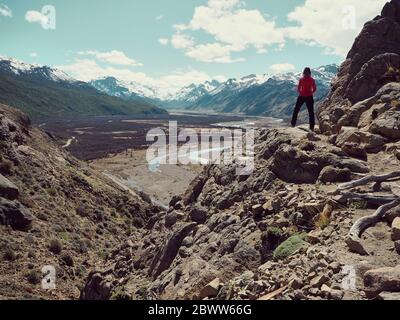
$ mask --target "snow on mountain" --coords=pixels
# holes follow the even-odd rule
[[[232,78],[227,80],[226,82],[220,83],[216,81],[208,82],[198,85],[191,85],[183,88],[176,94],[169,97],[168,101],[185,101],[189,104],[195,102],[202,97],[208,95],[214,96],[225,91],[229,91],[235,94],[252,87],[260,86],[271,80],[278,82],[284,82],[296,84],[298,80],[303,74],[300,72],[294,73],[293,71],[288,73],[278,74],[274,75],[270,74],[250,75],[238,79]],[[332,64],[334,65],[323,66],[313,69],[313,77],[320,83],[325,86],[329,87],[331,81],[336,74],[339,66]]]
[[[13,58],[6,57],[0,56],[0,70],[7,72],[10,72],[17,75],[39,76],[49,80],[59,82],[70,82],[72,83],[77,81],[62,71],[51,67],[34,64],[29,64],[25,63]]]

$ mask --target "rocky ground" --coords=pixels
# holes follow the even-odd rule
[[[234,167],[209,166],[195,181],[183,196],[174,198],[170,208],[143,239],[133,238],[120,249],[113,252],[108,265],[103,271],[92,273],[83,293],[83,298],[106,298],[115,297],[171,299],[211,298],[222,299],[259,299],[279,289],[284,289],[277,299],[300,299],[343,298],[356,299],[365,298],[363,276],[366,270],[382,267],[394,267],[400,262],[391,233],[390,223],[395,215],[400,215],[400,207],[391,211],[386,220],[365,232],[361,241],[368,255],[351,252],[345,241],[352,223],[358,218],[372,213],[376,207],[362,201],[339,202],[332,193],[340,182],[352,180],[368,173],[379,173],[397,169],[400,161],[391,150],[369,155],[367,161],[355,159],[349,156],[340,148],[331,144],[328,137],[309,133],[305,130],[282,128],[259,132],[256,150],[257,157],[255,173],[248,177],[236,177]],[[347,274],[342,271],[353,270],[356,274],[356,289],[346,291],[342,285],[343,279]]]
[[[131,235],[151,226],[151,220],[160,209],[150,204],[147,197],[124,191],[111,181],[89,168],[87,164],[79,161],[57,146],[52,137],[31,126],[28,118],[15,109],[0,104],[0,298],[25,298],[74,299],[79,298],[80,291],[90,270],[102,264],[108,253]],[[42,267],[49,264],[56,268],[57,275],[56,290],[48,292],[41,289]]]
[[[259,130],[256,135],[255,170],[250,176],[236,176],[235,166],[209,166],[194,180],[183,195],[174,197],[167,212],[163,213],[152,229],[142,238],[133,237],[120,248],[113,252],[104,268],[92,272],[81,295],[82,299],[265,299],[398,299],[400,288],[400,202],[399,198],[400,128],[400,0],[392,0],[373,21],[367,23],[355,43],[332,85],[331,93],[319,110],[320,131],[315,134],[303,129],[281,129]],[[369,183],[347,188],[342,183],[396,171],[397,180]],[[359,218],[372,215],[378,208],[383,214],[360,230],[361,239],[357,230]]]
[[[22,114],[5,106],[0,106],[0,232],[0,298],[26,297],[104,299],[237,299],[283,300],[316,299],[400,299],[400,75],[400,0],[392,0],[374,20],[366,24],[333,83],[331,93],[319,111],[320,130],[314,134],[303,127],[256,130],[254,171],[248,176],[236,176],[236,164],[225,166],[209,165],[192,181],[186,191],[171,200],[166,211],[152,205],[146,195],[140,192],[123,192],[118,184],[57,148],[51,137],[32,127]],[[52,293],[41,291],[39,272],[44,263],[57,266],[57,290]],[[348,187],[345,183],[371,176],[393,173],[392,178]],[[380,212],[384,213],[356,233],[359,219]]]

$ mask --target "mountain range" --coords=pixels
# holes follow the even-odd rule
[[[165,113],[166,111],[155,106],[140,99],[136,100],[132,98],[128,101],[102,93],[85,82],[78,81],[70,77],[60,70],[45,66],[32,65],[24,63],[12,58],[8,58],[0,57],[0,102],[17,107],[29,115],[32,119],[39,119],[47,117],[84,116],[118,115],[149,114]]]
[[[121,80],[111,76],[91,81],[88,83],[76,80],[59,70],[51,67],[27,64],[12,58],[0,57],[0,103],[16,106],[34,119],[49,117],[114,115],[149,114],[165,113],[169,109],[180,109],[203,112],[238,113],[256,116],[260,115],[286,119],[290,116],[294,102],[297,96],[296,85],[301,73],[292,72],[273,75],[269,74],[249,75],[238,79],[232,78],[222,82],[213,80],[187,86],[174,93],[161,94],[158,88],[131,81]],[[313,69],[313,74],[318,86],[318,91],[315,97],[317,105],[327,96],[330,90],[330,84],[338,72],[338,65],[332,64]]]
[[[126,99],[140,99],[168,109],[183,109],[197,111],[210,111],[228,113],[241,113],[251,115],[260,115],[287,118],[291,113],[293,104],[297,96],[296,85],[301,73],[290,72],[276,75],[264,74],[258,75],[252,74],[239,79],[232,78],[224,82],[208,81],[197,85],[193,84],[183,88],[176,93],[165,97],[158,95],[156,88],[145,87],[133,82],[122,81],[112,77],[104,78],[89,82],[93,87],[109,95]],[[313,75],[316,80],[319,89],[315,98],[317,104],[329,94],[331,80],[337,75],[338,65],[332,64],[313,69]]]

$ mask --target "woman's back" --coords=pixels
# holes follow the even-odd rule
[[[303,76],[300,80],[299,82],[298,91],[301,97],[308,97],[313,96],[316,90],[316,84],[314,79],[310,76]]]

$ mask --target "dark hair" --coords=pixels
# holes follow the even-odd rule
[[[311,69],[308,67],[306,67],[303,72],[303,74],[307,76],[311,76]]]

